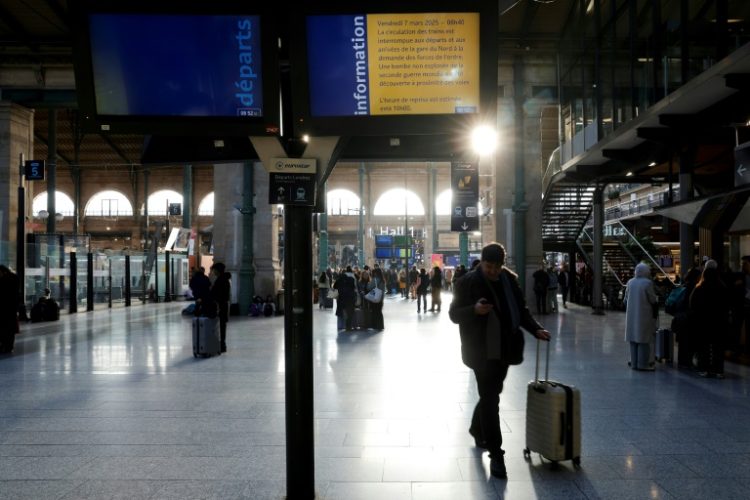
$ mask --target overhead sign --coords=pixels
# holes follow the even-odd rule
[[[316,174],[316,159],[304,158],[271,158],[270,163],[266,169],[271,173],[285,173],[308,174]]]
[[[478,184],[478,167],[476,163],[466,162],[451,162],[451,185],[452,191],[451,214],[451,231],[474,231],[479,229],[478,198],[479,193]]]
[[[29,160],[24,162],[24,173],[26,180],[45,180],[45,160]]]
[[[315,159],[295,158],[272,158],[267,168],[270,173],[269,204],[277,204],[307,206],[314,206],[316,195],[316,169],[317,163]]]
[[[735,165],[734,169],[735,173],[734,177],[735,183],[734,182],[735,187],[750,184],[750,143],[745,143],[735,148]]]

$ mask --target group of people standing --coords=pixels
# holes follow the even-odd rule
[[[205,269],[201,267],[195,270],[189,283],[190,288],[196,301],[195,316],[219,317],[221,350],[224,354],[227,350],[226,338],[231,296],[231,274],[226,271],[226,266],[219,261],[211,265],[209,277],[205,275]]]
[[[567,301],[571,278],[567,268],[567,264],[563,264],[559,270],[551,266],[547,268],[543,264],[538,270],[533,273],[533,289],[536,301],[536,308],[537,314],[546,314],[559,311],[557,295],[559,291],[562,297],[563,307],[567,308]]]
[[[373,329],[381,332],[384,328],[383,309],[384,298],[387,290],[387,283],[383,272],[378,266],[371,269],[367,266],[362,270],[355,273],[351,266],[347,266],[344,272],[338,274],[335,280],[330,284],[326,283],[328,289],[335,289],[338,295],[335,315],[340,318],[345,330],[351,331],[356,328],[365,329]],[[321,275],[318,285],[320,289],[320,282],[325,277]]]
[[[722,279],[717,262],[709,259],[700,267],[693,267],[686,273],[681,286],[673,290],[674,298],[668,300],[667,312],[674,316],[671,326],[678,342],[678,365],[697,370],[700,376],[724,378],[724,356],[732,319],[731,306],[733,302],[731,290]],[[654,344],[658,321],[659,300],[654,288],[650,267],[643,262],[635,266],[635,276],[627,282],[625,295],[626,309],[626,339],[630,344],[631,359],[629,364],[635,370],[654,371]],[[742,265],[750,270],[750,256]]]

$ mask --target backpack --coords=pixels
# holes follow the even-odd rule
[[[682,304],[686,298],[686,287],[682,286],[673,289],[669,294],[665,302],[665,313],[672,315],[676,314],[677,310]]]

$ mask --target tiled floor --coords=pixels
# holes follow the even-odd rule
[[[458,329],[447,318],[447,293],[443,313],[417,315],[414,302],[388,297],[385,307],[386,331],[337,334],[333,312],[314,310],[316,485],[319,499],[456,500],[480,498],[532,499],[750,499],[750,375],[747,367],[728,364],[726,380],[704,379],[670,366],[659,366],[655,374],[628,370],[621,312],[594,317],[587,308],[575,307],[541,318],[553,335],[551,376],[582,388],[583,468],[576,472],[568,463],[554,471],[534,453],[531,464],[523,460],[525,388],[534,371],[534,342],[528,337],[526,363],[511,369],[500,404],[510,480],[502,482],[488,477],[488,458],[475,449],[467,429],[476,394],[472,373],[460,363]],[[0,498],[56,499],[117,498],[126,499],[283,498],[286,491],[285,467],[283,318],[231,318],[228,355],[207,359],[192,358],[189,319],[179,316],[180,302],[66,316],[59,323],[24,326],[14,356],[0,358]]]

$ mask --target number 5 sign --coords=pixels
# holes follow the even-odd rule
[[[26,180],[45,180],[45,160],[30,160],[24,162],[24,172]]]

